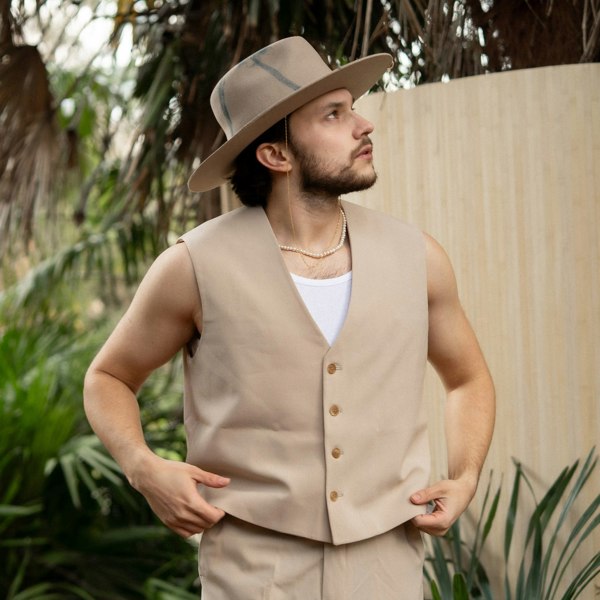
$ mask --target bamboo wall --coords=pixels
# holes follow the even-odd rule
[[[454,265],[464,306],[476,331],[495,380],[498,402],[498,419],[493,444],[485,470],[504,475],[505,502],[514,472],[511,456],[522,461],[540,490],[549,485],[564,466],[585,455],[600,441],[600,117],[600,64],[549,67],[481,76],[366,97],[357,104],[358,111],[374,122],[375,164],[381,176],[375,188],[348,198],[392,214],[427,230],[445,247]],[[432,371],[425,382],[432,423],[431,433],[435,473],[444,474],[443,391]],[[502,556],[503,528],[494,528],[488,563]],[[589,501],[600,489],[600,478],[597,472],[586,496]],[[586,549],[600,548],[598,533]],[[585,598],[595,597],[591,588]]]

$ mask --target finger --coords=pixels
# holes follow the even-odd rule
[[[440,529],[436,528],[423,527],[419,527],[418,530],[422,532],[434,537],[443,537],[448,532],[447,528]]]
[[[173,527],[168,527],[178,535],[185,539],[187,539],[196,534],[203,533],[204,529],[200,528],[193,528],[175,526]]]
[[[221,509],[207,502],[197,489],[196,489],[192,498],[188,498],[186,506],[187,511],[197,519],[201,519],[204,523],[203,527],[207,528],[211,527],[225,516],[225,512]]]
[[[190,488],[182,491],[183,493],[176,498],[172,496],[171,500],[161,506],[154,507],[152,501],[148,500],[155,511],[169,527],[173,528],[173,525],[191,523],[196,527],[209,528],[222,519],[226,513],[223,510],[208,503],[199,492],[197,483],[192,483]]]
[[[205,528],[200,524],[193,521],[170,518],[166,518],[162,521],[167,527],[179,535],[185,538],[189,537],[194,534],[203,532]]]
[[[184,525],[180,525],[175,528],[171,528],[183,537],[188,538],[192,536],[197,534],[201,534],[210,529],[222,519],[218,519],[218,520],[214,522],[202,521],[191,522]],[[225,514],[223,512],[223,517]]]
[[[214,521],[210,518],[203,517],[191,511],[187,511],[184,513],[175,513],[167,516],[162,520],[168,527],[176,532],[180,535],[189,536],[203,531],[212,527],[217,521]]]
[[[190,509],[197,520],[198,518],[204,528],[209,528],[221,520],[225,515],[224,511],[207,503],[201,506],[192,506]]]
[[[194,480],[206,486],[215,488],[219,488],[227,486],[230,482],[230,478],[224,477],[210,472],[204,471],[192,465],[190,465],[192,468],[192,476]]]

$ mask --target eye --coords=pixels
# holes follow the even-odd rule
[[[334,109],[327,115],[327,119],[337,119],[339,115],[339,111],[336,109]]]

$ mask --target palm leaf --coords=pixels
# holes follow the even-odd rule
[[[162,526],[129,526],[125,528],[115,528],[103,533],[97,540],[100,546],[114,546],[124,544],[126,545],[141,541],[142,542],[147,542],[151,540],[163,539],[171,537],[171,532]]]
[[[516,471],[514,480],[507,514],[505,524],[504,547],[504,558],[505,564],[508,564],[511,547],[518,509],[518,505],[521,477],[522,479],[522,468],[521,463],[515,461]],[[505,571],[504,584],[505,596],[505,600],[511,600],[512,596],[510,592],[511,588],[507,571]]]
[[[600,505],[600,496],[598,496],[578,521],[575,528],[569,537],[560,556],[553,575],[548,591],[548,596],[549,600],[553,599],[558,591],[558,587],[563,577],[568,566],[576,554],[581,545],[587,538],[600,524],[600,514],[593,519],[572,548],[570,547],[584,524],[588,523],[592,515],[597,512]],[[598,567],[597,561],[600,557],[600,552],[597,552],[588,564],[594,564]],[[592,579],[600,572],[597,568]],[[576,575],[575,581],[580,579],[580,575]],[[568,548],[570,551],[567,557]]]
[[[431,540],[433,551],[433,557],[428,557],[427,561],[432,565],[435,576],[435,579],[439,587],[442,597],[446,598],[450,596],[452,592],[452,577],[450,569],[452,563],[446,557],[443,550],[442,541],[440,538],[435,537]],[[429,574],[429,579],[430,581],[434,578]]]
[[[463,544],[461,533],[461,524],[458,519],[453,525],[447,535],[451,543],[452,551],[452,557],[455,570],[461,574],[463,570],[462,564]]]
[[[7,600],[12,600],[15,596],[22,584],[25,574],[28,565],[31,559],[31,552],[29,548],[26,548],[16,573],[11,582],[11,584],[7,592]]]
[[[544,531],[555,510],[562,498],[570,482],[578,467],[578,460],[572,467],[565,467],[558,477],[553,483],[542,499],[537,505],[533,513],[528,525],[525,543],[527,544],[538,528]],[[523,474],[524,479],[532,490],[532,485],[527,476]]]
[[[595,457],[595,448],[592,448],[586,459],[566,501],[562,509],[556,526],[550,539],[544,563],[544,576],[548,569],[553,550],[557,539],[558,534],[565,522],[575,501],[597,465],[597,457]],[[553,596],[552,592],[555,582],[557,587],[561,579],[556,577],[560,570],[561,565],[572,543],[589,518],[596,512],[600,503],[600,496],[597,496],[595,500],[584,513],[571,532],[567,541],[561,552],[551,580],[548,589],[549,599]],[[578,543],[575,550],[579,545]]]
[[[487,574],[480,561],[478,559],[476,572],[477,576],[477,581],[480,593],[485,600],[494,600],[489,578]]]
[[[475,575],[481,583],[482,576],[487,582],[487,576],[480,563],[479,558],[486,540],[490,532],[495,518],[500,497],[501,486],[499,486],[492,501],[492,504],[486,516],[487,505],[490,497],[492,480],[492,474],[490,474],[490,478],[487,485],[479,517],[477,523],[472,546],[470,550],[470,560],[466,580],[468,589],[471,590],[475,582]]]
[[[56,466],[60,465],[69,493],[71,501],[76,508],[81,508],[81,498],[79,492],[80,483],[83,483],[90,493],[97,501],[101,503],[101,496],[98,492],[98,484],[87,469],[91,469],[97,474],[96,478],[101,477],[116,486],[120,486],[124,483],[121,469],[113,459],[97,449],[101,444],[95,435],[84,435],[73,438],[61,448],[58,458],[49,460],[46,465],[45,472],[46,476],[52,472]]]
[[[27,506],[5,505],[0,505],[0,517],[15,517],[30,516],[39,513],[43,508],[43,506],[38,504],[39,505]]]
[[[83,600],[95,600],[94,597],[87,592],[82,588],[78,586],[66,584],[41,583],[30,587],[7,599],[8,600],[63,600],[67,597],[72,598],[80,598]]]
[[[443,600],[442,595],[441,595],[438,587],[436,581],[432,580],[430,582],[430,587],[432,595],[432,599],[435,600]]]
[[[585,566],[575,577],[563,595],[562,600],[573,600],[579,596],[586,588],[600,573],[600,552],[597,552],[588,562]]]
[[[198,594],[193,594],[169,582],[156,578],[151,578],[146,582],[145,591],[147,600],[198,600]]]
[[[469,600],[469,594],[465,580],[461,573],[456,573],[453,578],[452,593],[452,598],[455,600]]]

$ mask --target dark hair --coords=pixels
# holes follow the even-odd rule
[[[234,171],[229,180],[234,191],[245,206],[266,206],[267,198],[272,188],[272,179],[270,171],[256,159],[256,150],[260,144],[267,143],[283,142],[285,138],[285,119],[282,119],[262,134],[241,152],[234,161]]]

